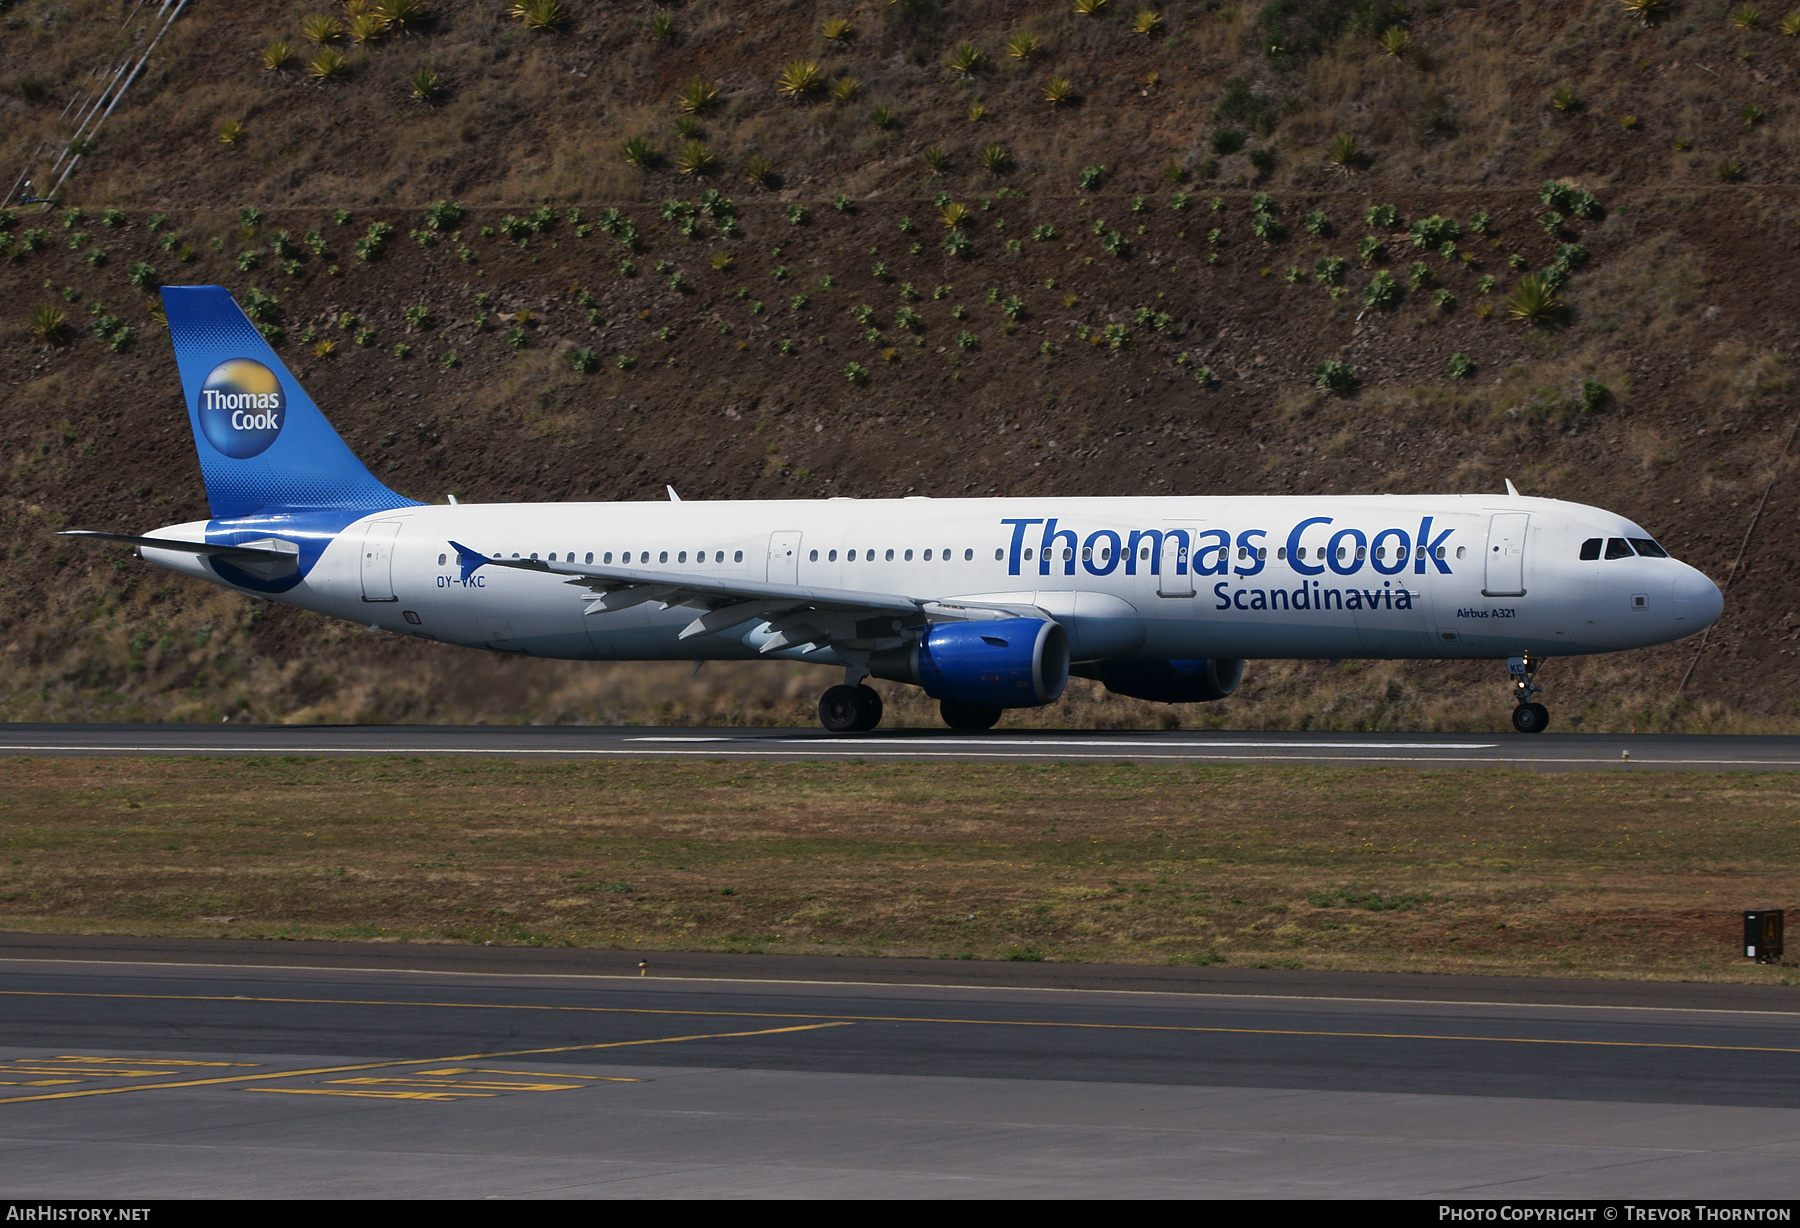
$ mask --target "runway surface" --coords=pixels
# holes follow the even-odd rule
[[[1503,767],[1556,771],[1605,770],[1667,770],[1788,771],[1800,769],[1800,738],[1786,736],[1519,734],[1481,735],[1042,731],[999,731],[975,735],[938,731],[896,731],[844,736],[814,730],[629,728],[574,726],[329,726],[0,724],[0,755],[356,755],[747,759],[798,761],[1139,761],[1143,762],[1372,764],[1420,767]]]
[[[1532,1002],[1509,981],[1491,1002],[1319,994],[1305,973],[1235,991],[1191,981],[1148,992],[1030,986],[1031,968],[1015,984],[887,984],[794,975],[835,961],[737,962],[736,976],[646,977],[491,969],[504,953],[476,950],[458,974],[458,956],[429,948],[379,950],[385,968],[352,967],[357,951],[309,952],[310,944],[269,944],[261,964],[207,960],[207,944],[108,950],[104,939],[37,946],[20,935],[0,947],[0,1181],[8,1197],[247,1196],[1265,1196],[1791,1198],[1800,1183],[1800,1016],[1779,990],[1663,986],[1660,1007]],[[289,952],[313,956],[315,967],[276,966]],[[412,952],[434,968],[392,967]]]

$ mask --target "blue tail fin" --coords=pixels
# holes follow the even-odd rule
[[[161,290],[212,515],[223,520],[267,511],[329,508],[374,511],[417,505],[381,484],[351,451],[224,288],[217,286],[170,287]]]

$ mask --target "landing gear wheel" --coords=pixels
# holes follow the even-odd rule
[[[984,707],[946,699],[940,702],[940,712],[943,720],[952,729],[963,731],[984,731],[992,728],[1002,716],[1002,709]]]
[[[856,689],[859,694],[864,710],[864,716],[856,731],[869,731],[875,729],[881,722],[884,710],[883,702],[879,693],[866,685],[859,685]]]
[[[828,689],[819,702],[819,716],[826,729],[833,732],[861,732],[871,730],[879,724],[883,714],[883,705],[879,694],[867,686],[838,685]]]
[[[1513,682],[1515,708],[1512,719],[1515,729],[1522,733],[1540,733],[1547,727],[1550,717],[1546,706],[1535,702],[1533,697],[1543,689],[1535,684],[1535,675],[1542,661],[1526,655],[1509,658],[1507,662],[1508,672]]]
[[[1547,708],[1541,704],[1533,702],[1522,704],[1515,708],[1512,718],[1515,729],[1522,733],[1540,733],[1547,727],[1550,717]]]

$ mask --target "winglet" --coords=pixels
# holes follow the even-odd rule
[[[1518,491],[1510,479],[1505,479],[1505,485],[1508,496],[1516,498],[1520,496]]]
[[[479,567],[492,562],[491,558],[473,549],[452,540],[448,543],[457,551],[457,561],[461,569],[460,579],[466,582]]]
[[[666,485],[666,489],[671,502],[680,502],[681,500],[672,485]]]

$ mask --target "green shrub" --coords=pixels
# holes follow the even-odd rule
[[[1448,289],[1439,289],[1432,296],[1433,305],[1439,312],[1447,314],[1455,309],[1457,302],[1455,295]]]
[[[425,215],[426,226],[433,231],[443,231],[454,230],[460,223],[464,215],[464,210],[457,202],[449,200],[441,200],[427,207]]]
[[[1318,237],[1328,237],[1333,234],[1334,228],[1330,219],[1323,211],[1315,210],[1308,214],[1303,224],[1306,230],[1311,234]]]
[[[1432,280],[1432,272],[1424,262],[1413,262],[1408,269],[1408,277],[1411,288],[1416,290],[1428,285]]]
[[[1315,386],[1339,395],[1345,395],[1353,389],[1356,381],[1354,368],[1347,364],[1333,360],[1320,361],[1314,371]]]
[[[1453,218],[1435,214],[1412,222],[1410,230],[1413,246],[1422,248],[1439,249],[1447,242],[1453,244],[1461,235],[1461,227]]]
[[[1090,191],[1097,189],[1103,181],[1105,176],[1105,167],[1101,165],[1090,165],[1083,168],[1077,175],[1077,185],[1081,190]]]
[[[127,281],[133,286],[141,289],[154,290],[160,286],[160,277],[155,267],[145,262],[138,262],[131,265],[127,272]]]
[[[1397,207],[1391,204],[1381,204],[1368,207],[1365,214],[1365,222],[1370,227],[1387,230],[1392,230],[1397,227],[1400,217]]]
[[[1461,380],[1471,377],[1476,369],[1476,363],[1466,354],[1454,353],[1449,361],[1449,374],[1452,379]]]
[[[1357,250],[1358,257],[1366,264],[1371,263],[1382,258],[1385,252],[1385,244],[1379,236],[1369,235],[1358,243]]]
[[[585,374],[595,371],[600,366],[600,359],[597,353],[589,348],[580,348],[573,351],[569,357],[570,364],[576,371]]]
[[[790,225],[798,227],[807,225],[810,220],[810,214],[804,206],[795,204],[789,206],[786,211],[786,219]]]
[[[1320,258],[1315,265],[1315,278],[1319,283],[1329,286],[1337,285],[1342,282],[1347,268],[1347,262],[1343,257],[1328,255]]]
[[[1364,290],[1363,299],[1366,306],[1372,309],[1383,310],[1390,308],[1399,301],[1401,291],[1399,285],[1389,273],[1384,270],[1376,273]]]

